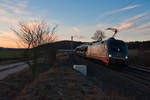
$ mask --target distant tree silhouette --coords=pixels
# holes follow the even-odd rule
[[[137,41],[133,42],[134,41],[130,42],[127,42],[128,48],[131,49],[150,49],[150,41]]]
[[[103,31],[99,30],[97,30],[91,38],[92,39],[96,41],[101,41],[107,36],[105,36]]]

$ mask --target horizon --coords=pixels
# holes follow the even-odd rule
[[[61,40],[53,42],[50,43],[61,42],[66,42],[64,41],[71,42],[77,42],[86,43],[86,41],[82,42],[84,41],[78,41],[66,40]],[[9,48],[11,47],[1,47],[0,45],[0,49],[28,49],[24,47]],[[147,40],[143,41],[128,41],[124,43],[132,43],[139,42],[139,43],[146,42],[150,42],[150,40]],[[95,40],[91,41],[91,42],[95,42],[93,41]],[[46,44],[41,44],[44,45]],[[49,43],[48,42],[48,44],[49,44]],[[40,44],[40,46],[41,46],[41,45]]]
[[[0,7],[0,43],[0,47],[14,48],[18,48],[19,47],[16,43],[16,37],[10,29],[11,27],[16,28],[19,21],[32,22],[30,21],[37,20],[43,20],[49,24],[51,26],[53,26],[57,24],[58,26],[56,33],[57,37],[57,41],[68,40],[70,40],[71,36],[74,36],[74,41],[90,42],[92,41],[91,37],[96,31],[97,30],[101,30],[105,31],[107,37],[111,36],[112,34],[104,29],[111,27],[115,27],[120,30],[118,34],[117,34],[116,38],[127,42],[130,41],[149,41],[150,39],[150,9],[150,5],[149,7],[150,1],[146,0],[123,0],[125,1],[119,0],[112,0],[108,1],[102,0],[92,0],[94,1],[88,0],[75,0],[77,1],[69,0],[51,0],[53,1],[45,0],[44,2],[41,0],[5,0],[1,0]]]

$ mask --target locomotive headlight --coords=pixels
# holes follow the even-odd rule
[[[112,57],[112,55],[110,54],[107,56]]]
[[[128,56],[124,57],[127,59],[128,59]]]

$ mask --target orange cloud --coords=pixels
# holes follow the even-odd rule
[[[141,21],[141,19],[144,20],[143,17],[144,19],[147,15],[148,17],[150,13],[148,12],[146,13],[144,13],[136,15],[127,19],[123,21],[121,25],[116,27],[117,29],[122,30],[127,29],[127,28],[129,29],[125,31],[127,32],[131,31],[135,30],[134,31],[145,28],[150,26],[150,23],[140,26],[137,27],[137,25],[141,23],[140,19]]]
[[[128,31],[132,31],[143,30],[150,28],[150,22],[148,23],[147,23],[143,25],[138,26],[134,28],[129,29]]]
[[[135,5],[133,5],[127,6],[123,8],[118,9],[108,12],[105,13],[101,16],[110,15],[124,11],[135,8],[142,6],[143,5],[137,4]]]
[[[10,39],[2,38],[0,36],[0,47],[11,48],[20,48],[19,44],[18,44],[14,41]]]
[[[134,23],[125,23],[115,28],[119,29],[117,30],[122,30],[130,27],[134,25]]]
[[[24,48],[24,47],[21,43],[17,38],[17,37],[14,33],[8,32],[2,32],[0,35],[0,47],[13,48]]]
[[[137,30],[148,28],[150,28],[150,22],[148,23],[147,23],[143,25],[136,27]]]
[[[150,34],[150,30],[146,30],[148,31],[143,31],[142,34]]]
[[[73,27],[73,31],[77,33],[81,31],[80,30],[78,27]]]
[[[129,18],[124,21],[124,23],[126,23],[130,22],[135,21],[149,15],[150,13],[141,13],[143,14],[139,14],[135,16]]]

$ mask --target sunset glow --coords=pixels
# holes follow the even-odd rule
[[[17,39],[16,36],[12,33],[11,28],[17,28],[18,22],[22,21],[25,22],[31,22],[35,20],[42,20],[46,21],[49,25],[50,26],[58,25],[57,31],[56,32],[57,36],[57,40],[70,40],[70,36],[74,36],[74,40],[81,41],[92,41],[91,37],[96,30],[101,30],[105,31],[106,28],[110,27],[114,27],[120,30],[116,37],[125,41],[141,41],[150,40],[150,6],[150,1],[148,0],[123,0],[125,1],[119,0],[110,0],[109,2],[105,0],[74,0],[76,1],[70,0],[44,0],[46,1],[38,0],[1,0],[0,3],[0,47],[18,48],[23,47],[16,44]]]

